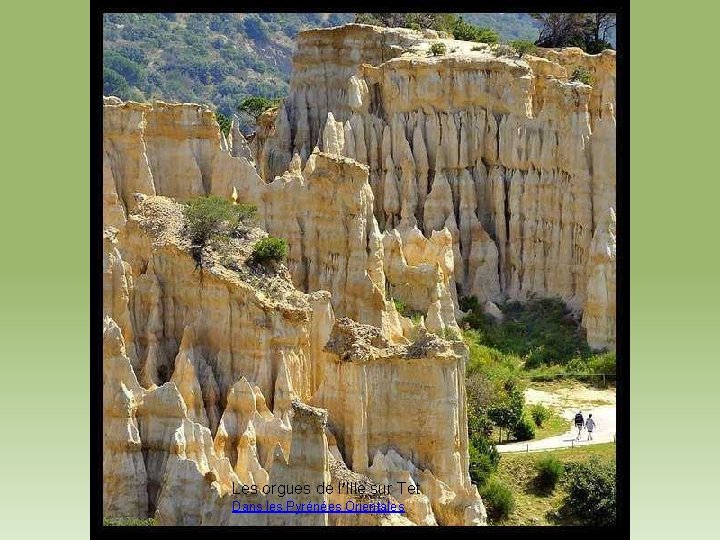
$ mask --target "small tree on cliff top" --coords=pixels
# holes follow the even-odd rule
[[[184,209],[185,225],[185,231],[191,243],[191,253],[199,267],[202,263],[202,255],[205,248],[210,247],[217,249],[229,241],[230,236],[241,226],[246,222],[250,222],[255,217],[256,207],[244,204],[235,204],[224,198],[214,195],[198,197],[188,202]]]

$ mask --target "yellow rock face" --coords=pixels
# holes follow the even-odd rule
[[[590,56],[579,49],[543,50],[522,59],[496,56],[489,47],[474,52],[470,43],[445,39],[449,53],[439,57],[427,57],[430,40],[416,32],[351,25],[345,27],[300,33],[290,94],[275,116],[274,134],[264,138],[257,154],[261,163],[265,154],[278,158],[261,166],[266,179],[282,173],[294,151],[304,160],[316,140],[327,153],[347,156],[367,165],[376,202],[374,212],[381,230],[417,226],[428,238],[434,230],[447,229],[453,237],[454,281],[464,294],[476,295],[482,301],[523,300],[531,296],[559,296],[576,312],[587,309],[592,238],[603,215],[615,207],[615,51]],[[597,347],[614,347],[614,310],[607,302],[607,311],[588,327],[588,341]],[[578,67],[590,72],[593,86],[570,80]],[[390,283],[400,289],[405,285],[399,278]],[[399,299],[412,304],[412,296],[404,294]]]
[[[377,235],[366,171],[354,162],[317,153],[305,177],[297,178],[299,197],[321,198],[336,209],[328,215],[305,216],[304,230],[319,241],[314,252],[325,266],[318,287],[326,286],[356,301],[337,306],[376,325],[357,325],[376,336],[375,344],[383,347],[378,371],[365,382],[358,373],[338,371],[338,356],[355,355],[357,342],[338,338],[332,293],[320,291],[308,295],[295,289],[284,266],[272,277],[227,268],[212,258],[200,272],[183,237],[181,206],[169,198],[133,196],[137,204],[121,231],[108,227],[105,232],[106,393],[106,515],[153,516],[160,525],[223,524],[408,524],[408,517],[393,515],[355,520],[319,514],[277,515],[232,514],[231,501],[284,503],[275,495],[234,495],[234,485],[325,484],[332,480],[327,432],[333,437],[336,460],[347,461],[363,479],[373,453],[393,443],[406,458],[406,468],[417,462],[430,478],[441,478],[452,503],[443,503],[443,523],[462,523],[468,508],[475,508],[468,523],[482,522],[480,497],[468,495],[467,442],[463,377],[465,352],[461,345],[428,338],[422,324],[416,326],[398,315],[384,295],[382,257],[382,237],[371,250],[369,241]],[[408,240],[409,260],[414,263],[426,256],[436,258],[439,280],[452,264],[449,235],[443,248]],[[436,523],[432,505],[439,502],[418,495],[408,502],[412,523]],[[353,404],[358,412],[394,418],[395,427],[357,426],[357,419],[337,404]],[[424,405],[411,416],[372,408],[392,393],[408,390],[407,399],[397,402],[398,411]],[[249,243],[264,233],[255,228],[249,240],[232,242],[230,258],[242,265],[249,252]],[[339,241],[320,234],[337,219],[341,223],[350,215]],[[275,211],[267,204],[266,222],[293,210],[276,202]],[[349,248],[358,254],[339,263],[332,250]],[[340,451],[331,430],[354,437],[354,447],[343,438]],[[389,379],[403,379],[402,388],[383,388]],[[454,323],[453,301],[447,298],[448,315]],[[432,402],[448,403],[443,407],[429,407]],[[123,321],[124,333],[113,317]],[[128,357],[131,344],[136,361]],[[302,401],[324,407],[316,410]],[[421,445],[412,433],[423,435]],[[327,495],[313,502],[328,502]]]
[[[165,525],[322,525],[485,524],[486,513],[477,491],[470,483],[464,373],[467,350],[457,338],[458,293],[476,295],[488,312],[500,317],[495,301],[557,295],[582,313],[591,347],[615,346],[615,179],[614,54],[590,56],[577,51],[544,51],[526,59],[505,58],[432,33],[349,25],[339,28],[300,33],[290,95],[281,106],[261,116],[256,137],[248,144],[234,122],[229,137],[222,135],[211,111],[196,104],[141,104],[105,98],[103,153],[104,450],[105,516],[150,517]],[[237,494],[238,487],[341,482],[412,485],[418,492],[392,495],[408,509],[406,515],[233,514],[232,501],[257,504],[283,502],[276,494]],[[257,227],[230,241],[225,254],[212,253],[201,268],[191,256],[180,203],[206,193],[258,206]],[[254,243],[267,234],[287,239],[288,260],[271,271],[246,265]],[[351,497],[313,492],[306,502],[344,504]],[[577,66],[593,72],[593,87],[568,79]],[[428,58],[430,42],[442,39],[454,53]],[[405,304],[405,317],[392,300]]]

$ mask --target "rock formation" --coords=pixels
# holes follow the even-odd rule
[[[477,489],[470,483],[464,369],[468,350],[458,338],[459,294],[476,296],[489,312],[501,317],[496,302],[539,296],[559,296],[582,314],[591,347],[615,346],[614,53],[589,56],[575,50],[545,51],[527,59],[503,58],[431,32],[351,25],[300,33],[290,94],[283,104],[261,115],[254,138],[245,140],[234,122],[226,138],[209,109],[195,104],[135,103],[105,97],[103,153],[103,350],[104,516],[152,518],[160,525],[482,525],[487,517]],[[350,481],[369,487],[405,483],[418,489],[415,494],[395,492],[386,499],[405,506],[406,514],[258,514],[233,512],[235,504],[281,504],[288,498],[269,489],[279,485],[310,484],[314,490],[301,501],[313,504],[378,503],[378,497],[315,492],[316,485]],[[191,255],[181,203],[205,193],[258,206],[257,224],[198,262]],[[271,268],[249,262],[254,243],[268,234],[285,238],[290,246],[286,263]],[[595,86],[569,81],[568,73],[580,66],[595,73]],[[442,39],[458,51],[442,57],[427,57],[430,42]]]
[[[574,311],[584,311],[588,303],[588,280],[593,234],[601,218],[615,206],[615,51],[590,56],[578,49],[546,50],[522,59],[496,56],[488,47],[473,52],[468,42],[445,40],[451,53],[440,57],[427,57],[430,39],[417,32],[358,25],[300,33],[289,95],[275,115],[273,132],[264,138],[257,157],[275,156],[260,165],[267,181],[282,173],[294,152],[303,159],[316,144],[328,153],[344,155],[368,166],[371,186],[376,197],[375,215],[382,231],[416,226],[429,238],[433,231],[446,229],[452,234],[455,263],[453,279],[464,295],[476,295],[482,302],[545,296],[560,296]],[[594,347],[614,347],[614,313],[610,311],[595,319]],[[569,80],[576,67],[592,73],[594,86]],[[407,293],[400,298],[409,303],[415,302]]]
[[[469,483],[467,433],[463,391],[464,345],[430,338],[423,327],[399,316],[385,296],[382,268],[382,241],[369,205],[358,194],[372,195],[361,166],[316,153],[315,168],[297,179],[297,190],[317,190],[305,196],[333,195],[341,212],[370,212],[349,216],[347,236],[341,236],[340,250],[357,243],[359,256],[350,257],[334,269],[343,272],[341,286],[328,279],[327,286],[357,300],[352,306],[338,305],[361,318],[376,316],[375,326],[362,325],[347,318],[336,319],[331,294],[322,290],[308,295],[294,288],[289,270],[282,266],[274,273],[246,265],[253,244],[266,233],[253,228],[243,239],[232,239],[222,261],[214,254],[198,269],[184,236],[181,206],[169,197],[134,195],[135,211],[130,211],[121,230],[106,226],[104,252],[105,356],[104,360],[105,516],[152,517],[161,525],[401,524],[434,522],[484,524],[482,502]],[[372,453],[390,446],[446,486],[454,502],[443,505],[444,518],[436,518],[429,498],[408,516],[386,514],[356,519],[325,514],[233,514],[232,501],[257,504],[286,502],[278,494],[237,494],[238,487],[307,484],[313,486],[333,481],[333,470],[354,474],[364,482]],[[337,335],[346,323],[375,335],[388,361],[386,370],[399,361],[408,365],[397,373],[414,395],[382,412],[374,408],[391,388],[370,387],[364,396],[357,395],[372,381],[382,382],[389,373],[378,372],[363,383],[352,371],[338,372],[338,358],[354,354],[361,345]],[[391,412],[436,400],[448,406],[432,409],[434,429],[425,447],[410,435],[426,423],[420,410],[412,419]],[[396,426],[387,432],[380,424],[365,432],[341,405],[356,403],[370,415],[384,414]],[[319,239],[314,256],[330,265],[333,246],[320,237],[320,228],[331,225],[327,216],[305,216],[304,227]],[[376,292],[378,305],[368,304],[366,313],[349,311],[363,305],[363,287]],[[338,446],[333,432],[357,436],[357,447]],[[415,380],[413,361],[423,363],[430,385]],[[316,493],[303,502],[327,504],[340,499]],[[379,286],[369,276],[368,252],[374,254]],[[131,344],[135,353],[133,363],[128,352]],[[326,436],[333,437],[333,455]],[[269,204],[266,220],[274,219]],[[344,213],[334,213],[341,224]],[[395,440],[396,430],[406,435]],[[382,316],[394,317],[388,324]]]

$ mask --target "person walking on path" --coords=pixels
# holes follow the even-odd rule
[[[578,432],[576,440],[579,441],[580,439],[581,433],[583,428],[585,424],[584,418],[580,410],[579,412],[575,415],[574,422],[576,427],[578,428]]]
[[[592,414],[589,414],[585,426],[587,430],[588,434],[588,441],[592,440],[592,435],[593,431],[596,426],[596,424],[593,418],[592,419]]]

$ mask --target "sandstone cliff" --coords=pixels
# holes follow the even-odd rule
[[[300,34],[290,95],[281,107],[263,115],[250,146],[234,125],[224,137],[210,110],[196,104],[136,103],[105,97],[103,142],[104,504],[105,516],[152,517],[166,525],[316,525],[485,524],[485,508],[469,478],[464,373],[467,350],[457,338],[458,295],[475,295],[491,311],[502,300],[556,295],[581,312],[591,347],[615,346],[615,184],[614,55],[608,52],[593,57],[574,50],[544,51],[526,59],[496,57],[488,50],[472,51],[469,43],[445,40],[453,54],[429,59],[426,52],[438,34],[352,25]],[[419,488],[419,494],[396,496],[407,508],[406,515],[272,515],[232,513],[232,500],[248,503],[281,502],[277,495],[233,493],[234,486],[331,482],[345,479],[369,485],[405,482]],[[180,203],[206,193],[258,206],[257,226],[199,265],[191,256]],[[268,233],[288,239],[288,263],[271,270],[247,264],[254,243]],[[594,87],[569,81],[568,74],[579,65],[595,73]],[[341,502],[337,496],[312,495],[311,502]],[[393,300],[401,300],[414,316],[399,314]]]
[[[425,328],[408,322],[403,330],[395,313],[395,325],[357,326],[368,329],[398,357],[365,382],[337,371],[338,356],[356,354],[354,340],[338,340],[331,294],[321,291],[307,295],[293,287],[289,270],[282,266],[273,271],[246,264],[252,245],[266,233],[254,228],[241,239],[233,239],[224,253],[209,253],[204,265],[198,268],[183,234],[182,206],[167,197],[132,194],[135,210],[129,210],[122,228],[105,227],[104,497],[105,516],[154,517],[158,525],[244,525],[408,524],[409,523],[484,524],[484,510],[477,492],[472,490],[467,471],[468,449],[463,387],[464,346],[437,340],[432,348],[420,336]],[[396,448],[409,471],[417,465],[432,482],[431,487],[441,482],[451,496],[423,495],[427,501],[422,513],[417,509],[411,516],[383,515],[342,519],[326,514],[266,515],[232,513],[232,501],[284,503],[284,499],[277,495],[237,495],[233,486],[309,484],[312,487],[339,478],[333,470],[350,470],[363,481],[372,481],[367,477],[368,463],[378,449]],[[422,410],[411,419],[399,413],[435,399],[448,405],[433,410],[431,441],[423,444],[410,435],[421,427]],[[340,185],[353,184],[342,172],[345,162],[317,154],[318,193],[328,189],[330,174],[323,167],[339,167]],[[364,414],[392,419],[392,428],[377,424],[368,431],[336,404],[355,404]],[[378,400],[399,389],[381,388],[385,378],[405,379],[413,394],[398,394],[389,409],[377,410]],[[357,234],[341,241],[341,248],[360,240],[358,250],[367,256],[367,238],[357,222],[352,222]],[[368,443],[346,446],[344,437],[339,450],[333,433],[367,437]],[[429,369],[419,386],[413,379],[415,366],[402,358],[415,358]],[[382,304],[368,313],[385,314],[384,286],[375,287],[371,278],[366,286],[376,288]],[[366,269],[366,258],[357,258],[342,263],[341,269]],[[346,195],[329,190],[349,205],[362,203],[351,188]],[[320,242],[319,259],[329,261],[332,247]],[[366,178],[360,174],[357,182],[372,197]],[[308,184],[299,181],[299,189],[314,185],[314,176],[308,172]],[[353,295],[353,285],[343,285],[334,289]],[[330,502],[319,494],[304,502]],[[365,298],[361,289],[353,309]],[[383,278],[380,258],[375,261]],[[374,380],[376,385],[363,391]]]
[[[591,57],[578,49],[546,50],[525,58],[498,57],[487,47],[473,51],[470,43],[444,39],[450,53],[440,57],[427,57],[430,40],[418,32],[350,24],[340,28],[303,32],[299,34],[290,93],[257,148],[258,165],[266,181],[283,172],[295,151],[303,161],[316,144],[326,152],[347,156],[369,166],[370,183],[376,199],[375,214],[381,230],[418,227],[429,238],[433,231],[447,229],[452,235],[455,260],[453,279],[463,294],[477,296],[481,302],[557,295],[578,312],[587,309],[592,238],[603,216],[615,208],[615,52],[610,50]],[[614,347],[614,305],[605,304],[607,310],[587,328],[589,342],[596,347]],[[578,66],[593,73],[593,87],[569,79]],[[414,302],[411,296],[400,292],[403,301]]]

